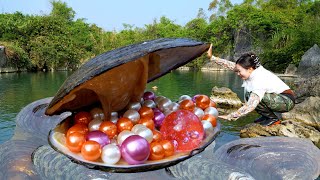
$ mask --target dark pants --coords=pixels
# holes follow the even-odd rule
[[[258,105],[255,110],[261,115],[268,118],[269,119],[280,119],[282,118],[281,113],[290,111],[294,106],[295,105],[294,101],[295,101],[293,96],[289,94],[283,94],[269,93],[265,93],[265,94],[261,101]],[[250,92],[248,93],[246,93],[245,97],[247,101],[250,95]]]

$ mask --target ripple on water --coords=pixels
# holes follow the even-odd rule
[[[18,113],[3,114],[2,112],[0,115],[0,135],[1,133],[0,140],[0,144],[1,144],[8,140],[12,137],[14,133],[13,129],[14,129],[16,125],[15,124],[15,118],[17,114]]]

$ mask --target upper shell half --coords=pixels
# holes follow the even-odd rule
[[[93,58],[84,64],[70,76],[66,80],[60,88],[55,96],[50,103],[46,111],[47,116],[67,111],[75,111],[89,106],[100,105],[102,108],[106,117],[110,117],[110,112],[122,110],[130,102],[139,102],[146,87],[147,83],[155,79],[164,75],[172,70],[177,68],[200,56],[209,48],[209,44],[189,39],[177,38],[174,39],[162,38],[127,46],[106,52]]]

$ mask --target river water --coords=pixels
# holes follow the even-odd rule
[[[54,96],[57,91],[64,81],[72,72],[62,71],[60,72],[49,72],[27,73],[18,73],[0,74],[0,144],[8,140],[13,136],[15,125],[15,117],[22,108],[33,101],[48,97]],[[211,90],[214,86],[223,87],[228,87],[232,90],[237,93],[241,100],[243,100],[243,89],[241,88],[242,80],[231,71],[206,71],[175,70],[170,73],[162,77],[151,82],[147,86],[147,90],[152,90],[152,87],[157,86],[157,90],[154,90],[155,94],[167,97],[176,102],[182,94],[191,96],[198,94],[205,94],[209,96],[211,95]],[[222,130],[216,140],[216,147],[236,139],[239,139],[239,130],[246,124],[253,121],[253,119],[257,117],[257,114],[253,113],[248,116],[243,118],[242,118],[235,122],[222,122]]]

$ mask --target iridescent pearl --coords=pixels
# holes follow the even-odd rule
[[[99,119],[104,120],[105,117],[102,109],[100,108],[93,108],[90,112],[90,113],[92,117],[92,119]]]
[[[99,118],[95,119],[92,119],[94,120],[90,121],[88,125],[89,131],[92,131],[99,130],[100,125],[102,122],[103,121]]]
[[[116,124],[119,118],[116,116],[111,116],[110,121],[114,123],[115,124]]]
[[[132,135],[136,135],[131,131],[127,130],[123,130],[123,131],[119,133],[117,139],[118,145],[121,145],[123,141],[127,138]]]
[[[146,106],[150,108],[155,108],[156,107],[156,103],[154,101],[150,100],[146,100],[143,102],[143,106]]]
[[[144,127],[146,128],[140,128],[137,130],[136,130],[135,134],[140,136],[144,138],[150,143],[151,143],[153,139],[153,135],[152,131],[148,128]]]
[[[120,160],[121,156],[120,148],[116,145],[112,144],[107,144],[109,145],[104,146],[102,150],[101,158],[104,163],[107,164],[111,165],[115,164]]]
[[[174,102],[173,101],[169,107],[170,110],[175,111],[179,110],[179,106],[180,106],[178,103]]]
[[[201,122],[203,126],[205,133],[205,134],[204,138],[208,136],[208,135],[213,133],[214,129],[212,125],[209,121],[203,120]]]
[[[154,101],[157,105],[161,100],[167,98],[163,96],[157,96]]]
[[[131,130],[132,132],[136,134],[136,133],[139,129],[143,129],[147,128],[145,125],[141,124],[136,124],[136,126],[135,124]]]
[[[166,98],[165,98],[161,100],[160,100],[158,104],[157,105],[159,109],[163,112],[167,109],[169,109],[170,104],[171,106],[172,101],[170,99]]]
[[[193,111],[195,115],[197,115],[200,120],[204,115],[204,112],[201,108],[197,107],[195,107]]]
[[[140,102],[132,102],[128,104],[127,107],[128,110],[131,109],[138,111],[141,107],[141,106]]]
[[[139,121],[140,117],[140,113],[139,115],[138,111],[131,109],[127,110],[124,114],[123,117],[125,117],[129,119],[134,123],[132,124],[135,124]]]
[[[218,118],[219,113],[217,109],[213,107],[209,107],[205,109],[204,112],[206,114],[210,114],[217,118]]]
[[[188,95],[184,95],[180,96],[178,101],[180,102],[186,99],[192,100],[192,98]]]

